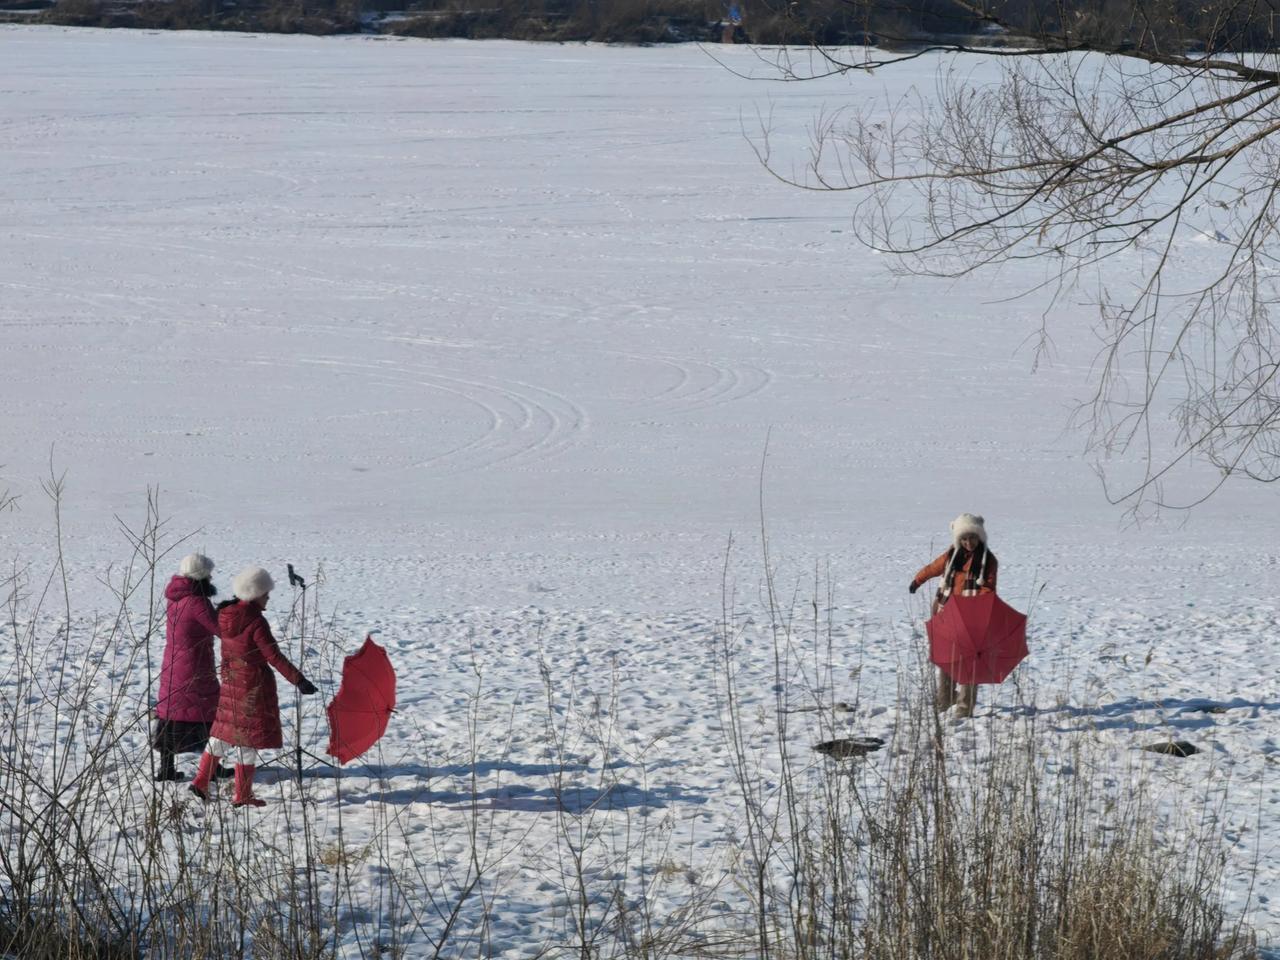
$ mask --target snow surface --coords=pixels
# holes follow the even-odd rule
[[[375,830],[389,805],[433,825],[422,840],[461,856],[468,797],[468,697],[483,674],[481,793],[514,839],[492,919],[494,943],[515,955],[563,921],[537,871],[561,824],[544,729],[510,721],[543,701],[540,652],[558,687],[623,727],[630,765],[603,816],[655,813],[685,847],[668,859],[694,868],[733,824],[735,804],[709,669],[726,564],[737,607],[759,615],[761,459],[768,439],[762,498],[784,592],[829,570],[837,642],[836,681],[860,670],[850,731],[888,737],[924,600],[906,597],[906,582],[945,545],[947,520],[963,509],[985,514],[1008,600],[1034,610],[1030,660],[1019,670],[1060,732],[1086,728],[1125,765],[1153,769],[1178,789],[1226,797],[1233,898],[1269,943],[1280,944],[1277,758],[1280,754],[1277,610],[1280,570],[1274,490],[1235,483],[1179,522],[1135,529],[1109,504],[1067,418],[1090,384],[1093,310],[1078,297],[1048,310],[1057,352],[1033,373],[1032,342],[1046,304],[1006,299],[1042,278],[1037,265],[950,282],[901,279],[853,238],[850,196],[799,192],[768,176],[746,140],[767,123],[779,167],[801,162],[810,123],[824,112],[932,86],[938,58],[866,75],[798,85],[767,82],[768,65],[751,49],[626,48],[0,27],[0,480],[22,499],[0,522],[3,558],[46,570],[54,549],[40,478],[66,470],[63,535],[79,610],[108,602],[98,577],[128,553],[116,519],[140,520],[147,486],[158,486],[171,531],[215,557],[221,587],[245,563],[325,572],[321,600],[353,650],[365,626],[377,629],[400,674],[401,709],[379,752],[342,781],[316,781],[320,805],[343,806],[348,837]],[[584,739],[574,762],[586,809],[597,814],[607,755]],[[772,705],[773,654],[757,644],[740,679],[751,702]],[[1133,747],[1174,733],[1206,749],[1189,760],[1134,760]],[[973,727],[996,722],[1020,695],[1007,685]],[[993,80],[991,64],[970,61],[974,83]],[[324,745],[318,710],[311,748]]]

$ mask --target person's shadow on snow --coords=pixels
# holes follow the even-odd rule
[[[377,781],[388,781],[403,777],[415,777],[423,781],[443,777],[487,777],[497,773],[509,773],[521,776],[551,776],[558,772],[565,773],[581,772],[589,769],[586,764],[578,763],[551,764],[543,763],[521,763],[509,761],[482,761],[475,764],[448,764],[437,766],[409,763],[363,764],[342,767],[323,761],[314,761],[304,767],[304,779],[369,779]],[[282,756],[259,767],[259,783],[277,783],[293,779],[296,773],[287,758]]]
[[[306,770],[303,780],[351,780],[351,786],[342,789],[342,802],[352,804],[375,802],[395,804],[425,803],[462,808],[479,808],[528,812],[565,812],[576,816],[595,810],[662,809],[673,803],[702,804],[708,801],[707,795],[675,785],[645,788],[631,783],[595,784],[564,782],[537,787],[524,783],[512,782],[473,791],[468,787],[434,787],[431,781],[468,781],[471,777],[486,778],[498,773],[548,780],[585,773],[592,768],[582,763],[523,763],[511,761],[482,761],[475,764],[451,764],[434,767],[418,764],[358,765],[343,768],[321,765]],[[264,768],[259,781],[264,784],[293,780],[293,769],[283,766]],[[402,787],[395,781],[410,777],[419,782]],[[618,769],[629,764],[613,762],[607,769]]]
[[[1199,729],[1215,727],[1223,719],[1230,720],[1232,712],[1247,710],[1252,718],[1263,712],[1280,711],[1280,701],[1250,701],[1239,698],[1221,701],[1204,698],[1139,699],[1131,697],[1108,704],[1089,707],[1068,705],[1045,708],[1026,706],[1007,708],[1004,712],[1011,715],[1026,716],[1032,715],[1063,718],[1053,729],[1061,733],[1085,729],[1099,730],[1122,729],[1137,731],[1173,728],[1184,729]],[[1156,711],[1159,715],[1153,720],[1138,719],[1135,714]]]
[[[476,808],[525,812],[564,812],[574,816],[598,810],[635,810],[664,809],[673,803],[702,804],[707,802],[707,797],[676,785],[647,788],[627,783],[598,785],[564,784],[539,788],[515,783],[473,792],[469,790],[434,790],[430,789],[393,791],[383,795],[372,794],[366,799],[397,803],[422,802],[464,809]]]

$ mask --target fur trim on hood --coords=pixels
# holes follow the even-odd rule
[[[987,544],[987,536],[984,525],[984,520],[982,516],[969,513],[961,513],[957,518],[950,522],[950,528],[954,546],[958,547],[961,536],[965,534],[976,534],[983,545]]]
[[[243,601],[251,601],[259,599],[269,594],[275,585],[273,580],[267,571],[263,568],[254,566],[246,568],[234,577],[232,583],[232,591],[236,598]]]
[[[215,566],[213,561],[205,555],[198,553],[193,553],[186,556],[181,560],[178,571],[178,575],[195,580],[208,580],[211,576]]]

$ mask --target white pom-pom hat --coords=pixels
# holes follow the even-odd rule
[[[243,601],[250,601],[259,599],[269,594],[275,585],[273,579],[265,569],[255,566],[246,568],[236,575],[232,582],[232,589],[234,596]]]
[[[210,578],[215,566],[211,559],[201,553],[193,553],[186,556],[181,560],[178,571],[179,575],[195,580],[206,580]]]
[[[962,513],[949,523],[954,545],[958,546],[961,537],[966,534],[975,534],[984,545],[987,543],[987,536],[984,525],[984,517],[969,513]]]

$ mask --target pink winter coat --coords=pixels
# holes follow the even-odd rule
[[[175,574],[166,588],[167,610],[166,636],[155,715],[164,720],[205,723],[213,722],[221,690],[214,667],[213,640],[218,630],[216,616],[210,600],[198,591],[192,579]]]
[[[211,735],[233,745],[257,749],[278,748],[282,746],[282,733],[273,667],[291,683],[297,685],[303,675],[280,651],[260,607],[254,602],[239,601],[220,609],[218,617],[222,641],[221,677],[223,686]]]

